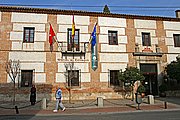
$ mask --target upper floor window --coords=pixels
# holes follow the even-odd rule
[[[180,34],[173,34],[174,40],[174,47],[180,47]]]
[[[142,33],[142,45],[145,46],[151,46],[151,44],[150,33]]]
[[[33,27],[24,27],[24,33],[23,42],[28,43],[33,43],[34,41],[34,36],[35,28]]]
[[[76,29],[75,32],[74,40],[72,37],[72,29],[68,29],[68,44],[67,48],[68,46],[68,51],[72,51],[74,47],[76,50],[77,51],[79,51],[79,29]]]
[[[108,31],[108,32],[109,45],[118,45],[118,37],[117,33],[119,32],[115,31]]]
[[[21,70],[21,87],[28,87],[32,86],[33,74],[33,70]]]
[[[79,70],[68,70],[68,86],[79,86]]]

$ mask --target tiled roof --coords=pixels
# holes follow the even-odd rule
[[[73,10],[66,10],[52,9],[36,8],[22,7],[16,6],[18,7],[12,6],[0,6],[0,11],[3,12],[14,12],[31,13],[48,14],[53,14],[57,15],[59,14],[66,15],[70,15],[74,14],[75,15],[88,16],[105,17],[123,18],[132,19],[138,19],[151,20],[155,20],[172,21],[180,21],[180,18],[165,17],[153,16],[147,16],[135,15],[119,14],[110,13],[96,12],[81,11]]]

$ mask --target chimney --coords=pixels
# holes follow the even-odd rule
[[[176,10],[175,13],[176,11],[176,18],[180,18],[180,10]]]

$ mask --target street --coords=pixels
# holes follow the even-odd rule
[[[0,116],[0,120],[180,120],[180,110],[175,110],[171,111],[151,111],[147,112],[139,111],[135,112],[119,113],[107,113],[86,114],[78,115],[80,114],[74,115],[54,115],[50,116],[46,115],[38,116],[20,116],[16,115],[12,116]]]

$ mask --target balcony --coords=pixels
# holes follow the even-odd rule
[[[135,56],[157,56],[162,57],[163,53],[162,55],[161,50],[159,46],[157,45],[155,46],[156,48],[155,52],[153,52],[153,49],[152,51],[149,47],[145,47],[144,50],[143,48],[141,52],[138,44],[136,44],[135,48],[135,52],[132,54]]]
[[[66,57],[69,56],[74,56],[72,57],[79,56],[81,59],[83,55],[85,57],[86,50],[87,48],[88,42],[80,43],[77,45],[71,46],[73,45],[70,46],[69,44],[69,47],[67,42],[58,42],[58,45],[61,51],[62,55],[62,57],[68,58]]]

